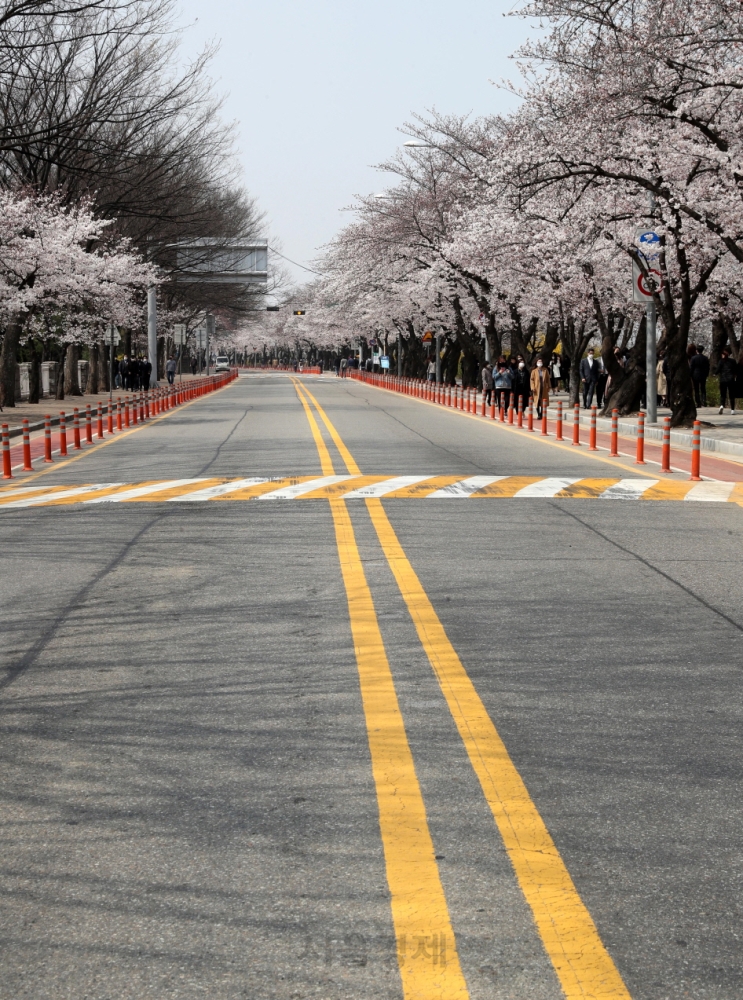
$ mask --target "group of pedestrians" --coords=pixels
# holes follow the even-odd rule
[[[134,391],[149,389],[152,370],[152,364],[143,356],[130,358],[125,355],[118,363],[118,371],[115,371],[115,380],[117,388],[122,388]]]
[[[554,355],[547,367],[542,358],[537,358],[533,368],[529,369],[523,356],[517,354],[508,359],[504,356],[500,357],[495,365],[488,362],[481,372],[482,385],[488,406],[493,395],[497,408],[506,408],[513,393],[515,407],[526,409],[531,398],[538,415],[541,419],[543,406],[549,405],[550,393],[558,390],[561,381],[568,387],[567,367],[559,355]],[[594,356],[594,351],[590,350],[581,362],[580,369],[584,409],[591,406],[596,394],[597,404],[601,407],[607,378],[605,370],[599,359]]]
[[[530,398],[534,399],[538,417],[542,416],[542,407],[549,404],[549,397],[552,386],[552,378],[549,369],[545,367],[542,358],[538,359],[534,368],[530,371],[522,355],[515,355],[508,360],[504,357],[499,358],[495,366],[488,362],[481,372],[482,384],[487,406],[494,400],[497,408],[506,408],[513,394],[515,407],[526,409]]]

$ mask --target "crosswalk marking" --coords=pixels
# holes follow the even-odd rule
[[[388,494],[434,477],[425,475],[419,475],[417,476],[399,476],[391,478],[376,484],[361,487],[345,494],[343,499],[362,499],[383,497]]]
[[[482,476],[475,476],[464,479],[438,489],[428,495],[428,499],[451,498],[465,498],[470,496],[477,491],[505,478],[504,476]]]
[[[108,503],[116,503],[127,501],[177,488],[205,482],[203,478],[196,479],[183,479],[151,483],[135,487],[122,491],[95,498],[84,502],[89,504]]]
[[[324,487],[347,481],[355,477],[348,475],[331,475],[285,487],[262,494],[259,498],[260,500],[281,499],[296,499],[308,493],[320,490]]]
[[[252,477],[219,484],[182,495],[169,497],[167,502],[199,502],[218,498],[245,488],[251,487],[269,482],[268,478]]]
[[[43,505],[46,501],[55,500],[66,500],[74,497],[76,501],[84,495],[99,490],[122,484],[94,484],[60,489],[33,495],[26,498],[8,503],[3,505],[5,509],[11,509]]]
[[[537,483],[534,483],[524,487],[514,494],[515,497],[553,497],[558,493],[575,483],[579,479],[561,478],[546,478]]]
[[[743,504],[743,483],[673,481],[647,478],[583,478],[540,476],[474,476],[463,478],[453,475],[348,475],[251,477],[227,479],[201,477],[132,483],[106,483],[73,485],[0,487],[0,509],[83,504],[87,506],[105,503],[178,502],[199,503],[216,501],[275,500],[364,500],[370,498],[389,500],[550,499],[554,500],[587,499],[649,501],[681,501]]]

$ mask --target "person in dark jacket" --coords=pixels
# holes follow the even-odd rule
[[[531,394],[530,381],[530,372],[527,368],[523,358],[519,358],[516,373],[512,376],[512,391],[514,395],[514,405],[517,411],[520,406],[523,412],[527,411],[529,399]]]
[[[726,397],[730,401],[731,414],[735,414],[737,367],[737,363],[730,357],[730,352],[727,348],[722,350],[721,355],[721,359],[717,367],[715,374],[719,378],[720,394],[720,404],[719,413],[723,414]]]
[[[701,344],[696,347],[696,353],[690,357],[689,362],[696,406],[707,406],[706,388],[706,384],[710,371],[710,364],[709,360],[704,353],[704,348]]]
[[[583,387],[583,393],[584,409],[586,409],[592,404],[594,393],[597,387],[601,371],[601,367],[597,359],[595,359],[593,350],[589,349],[585,358],[580,361],[580,376]]]

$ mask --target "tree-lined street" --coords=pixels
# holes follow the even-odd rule
[[[4,537],[3,610],[3,992],[17,997],[545,997],[736,997],[740,991],[739,922],[740,619],[735,579],[740,547],[740,504],[580,499],[553,495],[468,496],[242,501],[238,495],[193,502],[149,494],[130,501],[14,506],[0,493]],[[108,497],[134,484],[196,480],[189,492],[227,481],[341,476],[564,479],[668,478],[627,467],[352,381],[278,374],[242,376],[237,382],[29,481],[38,491],[105,483]]]

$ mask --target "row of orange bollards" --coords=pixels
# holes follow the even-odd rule
[[[197,379],[171,386],[159,387],[136,394],[132,397],[117,397],[115,404],[115,423],[117,431],[136,425],[222,387],[238,377],[234,370],[224,376]],[[2,479],[13,479],[8,424],[2,424]],[[22,422],[22,441],[23,471],[33,471],[29,425],[28,419],[24,418]],[[52,446],[51,415],[44,416],[44,463],[53,463]],[[63,457],[68,456],[68,450],[66,414],[61,411],[59,421],[59,454]],[[73,408],[73,450],[81,450],[82,446],[79,408]],[[85,444],[93,444],[93,415],[90,403],[85,406]],[[99,402],[96,410],[97,434],[98,440],[104,437],[104,404]],[[105,405],[108,434],[114,434],[114,404]]]
[[[477,389],[422,380],[352,370],[351,377],[394,391],[477,415]],[[524,398],[520,395],[517,402],[511,392],[507,409],[503,391],[492,390],[491,404],[487,415],[486,394],[482,393],[481,416],[496,420],[496,394],[501,398],[497,408],[500,422],[514,423],[514,415],[517,414],[516,426],[523,428]],[[691,459],[691,481],[701,481],[700,469],[701,449],[701,423],[695,420],[693,428]],[[661,472],[670,473],[670,417],[664,417],[661,456]],[[638,415],[635,464],[644,466],[645,412]],[[618,458],[618,410],[612,410],[609,457]],[[598,451],[597,438],[597,405],[591,406],[588,451]],[[580,403],[574,405],[572,446],[580,446]],[[563,442],[563,401],[557,401],[556,430],[555,439]],[[527,412],[527,430],[534,433],[534,406],[530,397]],[[542,407],[541,435],[548,436],[547,404]]]

